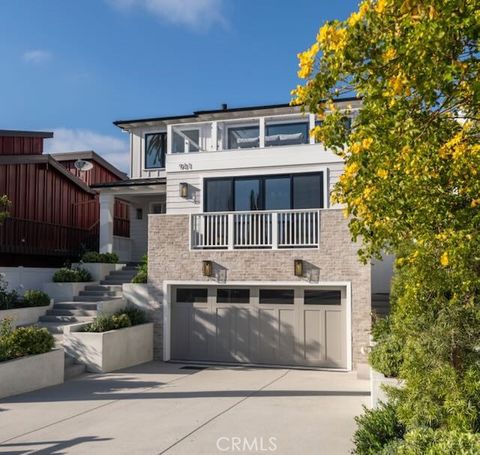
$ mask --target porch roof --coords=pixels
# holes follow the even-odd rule
[[[132,179],[128,179],[121,181],[103,183],[91,185],[92,188],[100,189],[102,188],[131,187],[151,185],[157,185],[161,184],[165,185],[166,181],[166,178],[154,178]]]

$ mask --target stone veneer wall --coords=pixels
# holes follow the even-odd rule
[[[228,281],[296,281],[300,284],[305,283],[305,279],[293,276],[293,259],[302,259],[308,263],[307,269],[314,270],[314,275],[318,281],[350,281],[352,285],[352,340],[354,369],[358,364],[367,362],[366,356],[362,351],[362,347],[368,347],[371,318],[371,266],[359,264],[357,253],[358,245],[352,242],[346,221],[341,210],[328,209],[321,211],[320,249],[306,250],[245,250],[239,251],[189,250],[189,215],[150,215],[149,220],[149,247],[148,251],[149,263],[149,282],[156,291],[157,298],[161,299],[161,292],[164,280],[192,280],[215,284],[217,279],[202,276],[202,260],[210,260],[214,262],[214,272]],[[161,352],[161,327],[157,327],[155,334],[156,353]],[[160,313],[155,319],[162,321]]]

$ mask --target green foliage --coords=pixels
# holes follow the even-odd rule
[[[26,356],[40,354],[50,351],[54,346],[54,338],[45,328],[31,327],[21,327],[13,329],[9,320],[3,320],[0,327],[0,361],[4,361]]]
[[[15,308],[18,301],[19,295],[15,290],[9,291],[7,289],[7,283],[4,278],[4,276],[0,273],[0,310],[5,310]]]
[[[24,294],[22,302],[21,301],[22,306],[28,307],[47,306],[50,304],[50,297],[45,292],[37,290],[27,290]]]
[[[122,310],[122,313],[126,315],[129,319],[131,321],[131,325],[136,325],[143,324],[148,321],[147,320],[145,311],[142,310],[138,308],[132,306],[130,306],[125,309],[126,310]]]
[[[145,254],[142,259],[141,263],[138,268],[138,272],[134,278],[132,280],[133,283],[147,283],[148,279],[148,258]]]
[[[80,267],[76,268],[67,268],[65,267],[60,269],[55,272],[52,278],[53,282],[87,282],[92,281],[91,274],[85,269]]]
[[[391,403],[381,403],[378,408],[372,409],[364,408],[364,414],[355,418],[357,425],[357,429],[354,435],[355,448],[354,453],[360,455],[370,455],[382,453],[382,450],[390,444],[402,439],[406,428],[399,421],[396,411],[396,406]]]
[[[410,431],[405,436],[405,441],[399,444],[395,447],[396,451],[395,453],[399,455],[476,455],[480,453],[480,434],[455,431],[440,431],[429,428],[423,428]]]
[[[100,315],[91,323],[82,327],[82,332],[104,332],[129,327],[135,325],[146,323],[146,316],[144,311],[132,307],[121,311],[113,315]]]
[[[0,195],[0,225],[2,224],[5,219],[9,216],[8,207],[9,207],[11,203],[6,195],[2,195],[1,197]]]
[[[387,377],[398,377],[403,363],[403,351],[404,340],[401,339],[396,332],[392,332],[389,319],[378,320],[374,325],[372,329],[372,335],[373,339],[376,343],[373,347],[369,355],[369,362],[373,368]]]
[[[99,253],[94,251],[90,251],[83,254],[81,261],[84,263],[118,263],[119,259],[117,253]]]

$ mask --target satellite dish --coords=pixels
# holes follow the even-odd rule
[[[79,159],[78,160],[74,162],[74,167],[80,171],[88,171],[92,169],[93,168],[93,164],[90,162],[85,160]]]

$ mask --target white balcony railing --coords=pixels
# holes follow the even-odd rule
[[[291,210],[289,211],[261,211],[239,212],[221,212],[197,214],[192,214],[190,218],[191,240],[191,248],[196,249],[277,249],[300,248],[319,248],[319,225],[320,219],[319,210]]]

